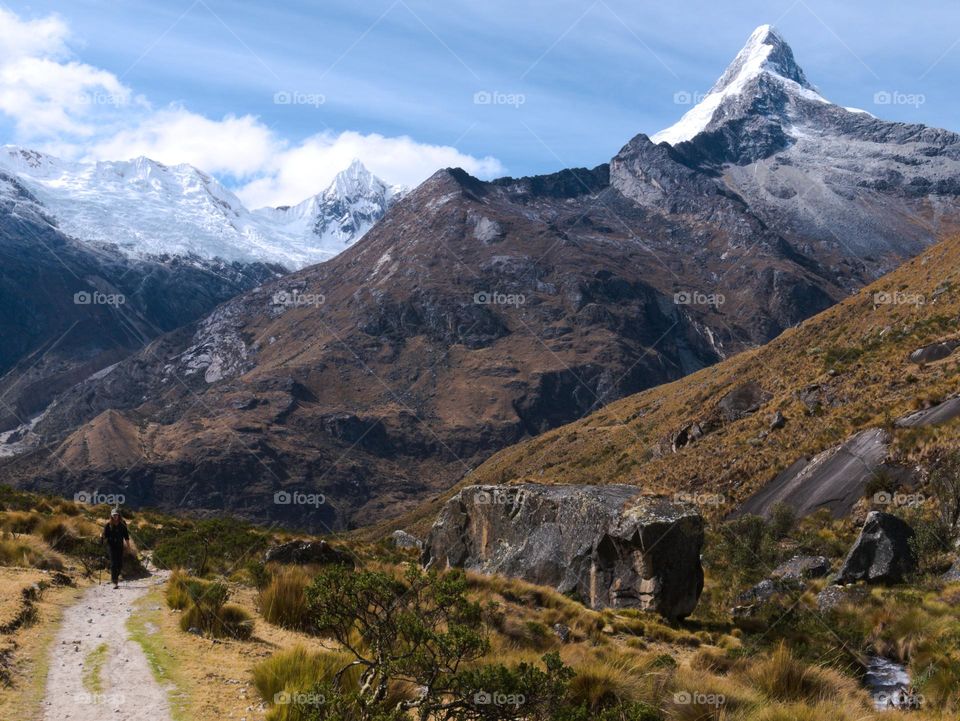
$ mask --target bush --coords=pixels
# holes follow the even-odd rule
[[[311,576],[300,567],[291,566],[279,568],[260,595],[260,611],[266,621],[275,625],[294,630],[304,630],[310,627],[305,591],[311,580]]]
[[[250,525],[234,519],[211,519],[198,522],[158,543],[154,553],[154,559],[158,566],[172,570],[179,568],[200,576],[213,572],[224,573],[238,564],[248,555],[259,552],[266,547],[268,539],[264,533]]]
[[[252,635],[254,624],[253,617],[243,608],[234,604],[226,604],[230,592],[225,585],[217,582],[206,583],[197,579],[178,579],[177,583],[168,585],[166,601],[174,607],[185,602],[184,611],[180,619],[180,626],[183,631],[199,630],[203,634],[216,638],[232,638],[240,640],[248,640]]]

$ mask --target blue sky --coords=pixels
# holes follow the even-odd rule
[[[757,25],[773,22],[789,42],[811,81],[832,101],[866,109],[881,117],[959,129],[956,79],[960,61],[960,2],[891,3],[802,0],[725,2],[690,0],[660,3],[601,0],[469,3],[458,0],[281,1],[197,0],[92,0],[9,2],[6,6],[24,24],[57,16],[62,30],[30,26],[45,42],[1,51],[85,68],[84,87],[123,88],[122,108],[107,101],[102,109],[73,108],[67,113],[88,113],[80,127],[32,120],[31,112],[50,118],[51,109],[39,100],[29,112],[0,94],[4,142],[29,144],[84,158],[143,151],[167,162],[205,163],[250,202],[296,202],[298,193],[317,192],[353,153],[391,182],[415,182],[437,164],[460,161],[478,175],[524,175],[604,162],[637,132],[652,133],[674,122],[689,107],[675,101],[709,88]],[[898,104],[876,105],[875,94],[884,91],[912,97]],[[231,142],[215,153],[203,150],[230,136]],[[193,142],[179,143],[176,138],[193,133]]]

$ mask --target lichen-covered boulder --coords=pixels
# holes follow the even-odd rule
[[[834,582],[841,585],[863,580],[869,583],[900,583],[917,568],[916,559],[909,540],[915,535],[912,527],[900,518],[883,512],[873,511],[868,515],[858,538],[849,552]]]
[[[683,618],[693,612],[704,584],[700,555],[704,534],[703,519],[693,506],[657,497],[641,497],[637,486],[554,486],[527,484],[514,486],[470,486],[460,491],[443,507],[425,543],[422,558],[424,565],[451,567],[512,576],[575,595],[591,608],[634,608],[655,611],[670,619]]]

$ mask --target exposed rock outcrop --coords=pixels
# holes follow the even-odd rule
[[[949,357],[960,345],[960,339],[951,339],[949,340],[939,341],[917,349],[910,353],[909,358],[910,361],[917,364],[930,363]]]
[[[694,507],[660,498],[640,497],[640,487],[622,485],[600,486],[546,486],[527,484],[515,486],[472,486],[463,489],[444,506],[425,543],[422,561],[428,565],[461,567],[481,572],[502,574],[553,587],[563,593],[574,593],[591,608],[628,607],[656,611],[671,619],[684,617],[693,612],[704,584],[700,556],[704,534],[703,520]]]
[[[829,559],[823,556],[795,556],[775,568],[770,576],[786,581],[799,581],[826,576],[830,571],[831,565]]]
[[[777,503],[784,503],[795,511],[798,516],[804,516],[823,508],[829,509],[834,517],[846,515],[861,497],[868,481],[880,472],[896,480],[910,484],[909,471],[888,463],[889,434],[884,429],[867,429],[850,437],[846,442],[824,451],[811,459],[801,458],[775,477],[744,503],[736,514],[752,514],[768,517]]]
[[[859,536],[847,556],[835,580],[838,585],[847,584],[862,580],[871,583],[898,583],[903,581],[907,575],[916,570],[916,559],[908,541],[915,535],[912,527],[900,518],[883,512],[874,511],[869,513]]]

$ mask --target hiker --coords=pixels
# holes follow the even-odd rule
[[[106,542],[109,548],[111,571],[111,578],[115,589],[119,587],[118,583],[122,565],[124,546],[130,547],[130,536],[127,527],[121,517],[118,509],[113,509],[109,521],[104,527],[101,537],[101,542]]]

